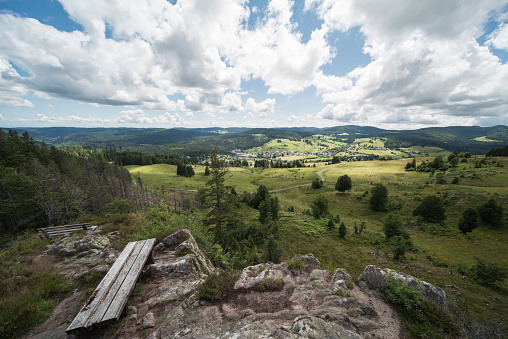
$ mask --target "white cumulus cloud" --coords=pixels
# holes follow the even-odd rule
[[[316,86],[324,101],[330,103],[319,113],[322,118],[350,122],[356,121],[368,123],[371,116],[380,115],[407,117],[417,121],[426,121],[430,124],[441,122],[432,118],[435,114],[465,116],[488,116],[492,114],[505,114],[508,104],[508,99],[502,89],[508,81],[508,65],[502,63],[484,46],[479,45],[476,39],[483,34],[483,27],[492,11],[498,10],[507,2],[503,1],[412,1],[404,0],[356,1],[306,0],[306,10],[315,9],[328,26],[344,32],[358,25],[366,38],[364,50],[373,59],[367,66],[357,68],[342,78],[323,76],[323,84]],[[497,43],[493,39],[490,44],[503,45],[501,37]],[[406,112],[418,111],[419,115],[411,115]],[[501,35],[501,31],[494,34],[493,38]]]

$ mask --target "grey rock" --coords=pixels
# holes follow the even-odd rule
[[[162,240],[163,246],[169,248],[169,249],[173,249],[180,244],[193,236],[191,235],[190,231],[186,228],[182,228],[184,229],[179,230]],[[156,248],[160,249],[160,246]]]
[[[149,328],[153,328],[155,325],[155,318],[153,313],[149,312],[143,318],[142,322],[142,326],[144,329]]]
[[[330,323],[320,318],[309,316],[301,316],[294,320],[289,334],[284,336],[282,332],[280,338],[300,338],[319,339],[326,338],[341,339],[345,338],[350,339],[360,339],[362,337],[355,333],[345,329],[341,326],[335,323]]]
[[[90,271],[97,273],[101,275],[106,275],[110,268],[110,266],[108,265],[100,265],[93,267],[94,268]]]
[[[306,255],[296,255],[295,258],[300,260],[306,265],[318,267],[321,267],[319,260],[312,254],[308,254]]]
[[[243,269],[241,274],[234,286],[234,290],[241,289],[250,289],[254,287],[260,283],[265,279],[284,279],[284,278],[288,272],[286,267],[282,265],[268,264],[259,264],[254,266],[250,266]]]
[[[369,287],[377,290],[384,291],[387,285],[387,281],[391,279],[404,284],[415,289],[418,289],[423,291],[425,297],[430,301],[441,307],[446,307],[447,302],[444,290],[439,287],[406,274],[396,272],[388,268],[382,269],[372,265],[368,265],[360,275],[358,280],[366,282]]]
[[[377,322],[367,319],[359,317],[357,318],[352,317],[354,318],[350,318],[351,323],[360,331],[363,332],[373,331],[371,330],[377,329],[381,327]]]
[[[72,339],[79,338],[79,334],[75,334],[67,335],[66,331],[67,327],[68,329],[69,323],[65,323],[54,329],[38,334],[31,337],[33,339]]]

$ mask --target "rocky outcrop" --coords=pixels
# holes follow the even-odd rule
[[[297,256],[287,263],[276,264],[266,263],[245,268],[236,280],[234,286],[222,301],[212,303],[196,299],[196,288],[216,269],[199,248],[188,229],[182,229],[169,236],[154,248],[154,263],[144,268],[141,292],[136,296],[131,296],[128,313],[109,338],[138,337],[141,331],[150,338],[355,338],[385,338],[400,337],[404,335],[400,320],[395,309],[378,296],[377,292],[366,287],[382,290],[386,286],[384,277],[392,274],[412,284],[423,286],[427,284],[401,274],[368,266],[359,278],[363,288],[356,286],[348,272],[341,268],[331,272],[322,268],[318,259],[311,254]],[[75,277],[83,272],[106,272],[115,258],[115,253],[104,239],[73,238],[69,237],[52,245],[48,252],[62,260],[62,271],[72,273]],[[432,290],[438,295],[439,288],[428,288],[430,295]],[[60,255],[66,252],[74,254]]]
[[[88,235],[83,237],[77,236],[67,236],[58,241],[51,245],[48,250],[48,254],[49,254],[61,257],[73,256],[75,255],[84,256],[95,251],[92,250],[100,251],[105,249],[109,245],[110,241],[106,236],[94,235]]]
[[[354,285],[348,273],[343,269],[336,270],[333,274],[321,268],[317,259],[313,255],[298,256],[305,266],[297,270],[290,270],[285,263],[279,264],[261,264],[245,268],[240,275],[228,296],[220,302],[212,303],[196,300],[195,295],[191,295],[169,313],[166,320],[161,326],[158,333],[161,338],[348,338],[400,337],[401,326],[395,311],[381,300],[363,291]]]
[[[382,269],[372,265],[368,265],[360,275],[359,280],[360,284],[366,283],[365,287],[371,288],[382,291],[386,289],[388,283],[391,279],[416,289],[422,290],[425,298],[441,307],[446,307],[446,295],[443,289],[437,286],[403,273],[399,273],[391,269],[386,268]]]
[[[74,279],[85,274],[96,273],[101,275],[105,275],[109,269],[111,265],[117,259],[117,252],[111,248],[110,237],[114,237],[114,235],[108,235],[106,236],[95,233],[83,236],[79,235],[67,235],[60,240],[48,246],[47,255],[55,256],[61,258],[62,262],[59,264],[61,273],[66,276]]]

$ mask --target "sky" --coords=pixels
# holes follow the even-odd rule
[[[508,1],[488,0],[250,0],[0,0],[0,127],[46,127],[50,126],[171,128],[176,127],[327,127],[343,125],[366,125],[389,129],[412,129],[435,126],[508,125]]]

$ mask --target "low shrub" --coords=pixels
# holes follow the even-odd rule
[[[304,265],[303,261],[295,257],[296,258],[292,258],[287,264],[288,269],[293,270],[293,269],[298,270],[302,269],[304,266]]]
[[[237,276],[233,271],[229,270],[221,270],[211,274],[202,284],[198,286],[197,291],[197,299],[202,300],[210,301],[212,302],[219,301],[225,298],[229,290],[233,287],[236,280]]]
[[[423,291],[415,289],[395,280],[395,278],[391,277],[387,281],[387,288],[385,291],[387,298],[395,304],[401,314],[404,324],[410,333],[409,337],[414,338],[458,338],[460,333],[459,329],[448,313],[441,308],[430,302],[423,300]]]
[[[413,310],[417,307],[422,304],[423,290],[415,289],[403,283],[398,281],[393,277],[388,277],[386,281],[386,288],[385,292],[388,299],[401,308],[407,311]]]
[[[508,274],[507,270],[497,264],[484,261],[479,258],[475,258],[476,262],[477,263],[470,268],[470,274],[473,279],[481,285],[485,285],[488,286],[493,284],[498,281],[508,278]]]
[[[283,289],[284,283],[284,282],[282,278],[269,278],[265,277],[264,279],[257,284],[254,288],[255,290],[263,292],[270,291],[279,291]]]

